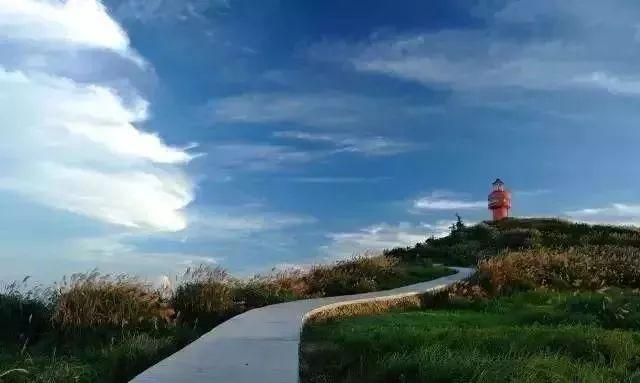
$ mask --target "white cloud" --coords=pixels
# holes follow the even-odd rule
[[[595,224],[612,224],[623,225],[640,226],[640,204],[613,203],[605,207],[591,208],[587,208],[573,211],[569,211],[565,213],[569,219],[577,221]]]
[[[207,109],[212,115],[213,119],[219,123],[250,123],[254,124],[285,123],[311,127],[330,128],[337,128],[341,129],[358,126],[366,126],[371,130],[395,125],[399,119],[421,118],[426,114],[433,113],[433,108],[415,104],[411,100],[367,97],[360,95],[334,91],[327,91],[314,93],[290,93],[285,92],[263,93],[247,93],[214,100],[208,104]]]
[[[519,198],[520,197],[536,197],[549,194],[551,193],[551,190],[547,189],[533,189],[529,190],[513,190],[512,193]]]
[[[330,258],[344,258],[349,257],[355,254],[363,254],[369,252],[377,253],[394,247],[415,245],[416,243],[425,241],[429,236],[439,237],[448,234],[450,222],[446,221],[440,221],[433,224],[428,224],[424,223],[416,225],[405,222],[394,225],[385,223],[375,225],[352,232],[334,233],[327,235],[331,241],[327,246],[322,248],[323,252]]]
[[[123,54],[129,52],[129,40],[127,35],[124,31],[108,14],[103,4],[96,0],[68,0],[64,1],[44,0],[0,0],[0,34],[6,38],[23,40],[27,42],[58,43],[108,49]]]
[[[220,12],[226,11],[231,8],[230,0],[124,0],[118,8],[118,14],[124,18],[132,18],[143,22],[160,19],[166,21],[184,21],[192,18],[203,19],[206,12],[213,10]]]
[[[578,88],[597,88],[619,93],[630,93],[634,88],[619,81],[615,81],[615,76],[598,71],[599,66],[587,58],[582,59],[572,56],[583,47],[575,43],[560,41],[529,43],[504,41],[476,32],[443,31],[435,33],[397,37],[390,40],[378,41],[367,47],[351,60],[356,70],[380,73],[407,80],[419,82],[429,86],[446,85],[461,90],[487,88],[514,87],[537,90],[552,90]],[[467,52],[469,56],[460,56],[459,52]],[[639,81],[634,76],[631,81]]]
[[[361,43],[325,42],[311,46],[309,56],[318,60],[348,62],[357,71],[381,74],[404,80],[421,83],[429,87],[446,87],[461,91],[478,90],[493,90],[499,88],[519,88],[529,90],[603,90],[615,94],[636,95],[640,93],[640,80],[636,68],[640,57],[634,48],[637,44],[636,37],[640,6],[630,2],[616,2],[615,6],[599,2],[569,1],[511,1],[496,8],[489,5],[486,10],[476,10],[477,14],[486,17],[484,28],[451,29],[409,34],[378,34]]]
[[[125,265],[127,270],[138,269],[143,272],[139,276],[150,277],[168,273],[179,277],[187,267],[202,264],[217,264],[225,258],[221,256],[197,254],[193,253],[140,251],[134,244],[130,243],[132,236],[128,234],[116,234],[91,237],[81,237],[73,239],[64,244],[64,253],[70,261],[88,263],[91,268],[98,267],[103,273],[112,271],[121,272],[121,266]]]
[[[614,94],[640,95],[640,78],[636,77],[633,77],[629,79],[623,79],[609,75],[609,74],[601,72],[594,72],[590,74],[582,77],[576,78],[576,81],[588,85],[592,85],[596,87],[605,89]]]
[[[191,212],[189,216],[190,227],[182,233],[183,241],[220,240],[242,240],[257,233],[273,232],[304,225],[314,224],[317,220],[310,216],[269,211],[265,211],[259,207],[246,206],[233,208],[225,207],[210,207]]]
[[[156,171],[111,171],[70,167],[66,165],[54,163],[35,163],[29,166],[21,167],[12,174],[0,177],[0,189],[13,191],[44,205],[97,219],[108,223],[152,231],[180,231],[188,225],[182,210],[193,198],[190,182],[178,174],[160,173]]]
[[[390,179],[390,177],[322,177],[317,176],[313,177],[301,177],[291,178],[291,180],[295,182],[306,183],[329,184],[346,184],[369,183],[376,183],[385,181]]]
[[[439,210],[458,210],[479,209],[487,207],[487,201],[471,201],[455,198],[457,194],[449,192],[439,192],[437,191],[428,196],[422,197],[414,201],[413,202],[413,209],[418,211]]]
[[[322,94],[257,93],[232,96],[222,99],[216,100],[211,103],[216,121],[224,122],[265,123],[274,122],[292,122],[312,126],[329,126],[342,125],[356,122],[358,117],[357,108],[369,101],[362,97],[335,92]]]
[[[298,165],[326,159],[331,156],[347,153],[369,156],[388,156],[415,149],[421,146],[380,137],[360,138],[338,135],[321,135],[299,132],[275,132],[274,137],[281,138],[309,141],[328,145],[329,147],[298,148],[292,145],[255,143],[248,142],[222,143],[208,146],[206,159],[212,168],[223,170],[239,170],[255,172],[279,170],[286,166]]]
[[[213,167],[225,170],[266,171],[271,171],[279,169],[286,165],[307,163],[314,160],[326,156],[325,152],[316,152],[300,150],[282,145],[277,145],[253,143],[227,143],[214,145],[208,148],[207,162],[209,161]]]
[[[83,83],[48,73],[46,64],[39,73],[31,69],[8,71],[0,65],[0,114],[4,118],[0,130],[0,159],[2,166],[0,189],[21,195],[41,205],[89,217],[101,222],[149,231],[177,231],[186,228],[187,221],[182,211],[194,198],[194,184],[179,166],[194,158],[186,149],[169,146],[157,134],[145,132],[136,126],[147,119],[147,102],[132,89],[117,90],[104,86],[97,80]],[[0,30],[6,42],[31,47],[27,54],[37,54],[41,50],[53,55],[59,48],[80,53],[87,48],[103,48],[121,55],[130,50],[126,33],[108,14],[102,4],[94,0],[43,1],[25,0],[0,0]],[[59,55],[60,60],[73,60],[73,56]],[[129,93],[128,103],[119,93]],[[118,78],[119,73],[110,73],[112,78]]]
[[[62,146],[73,141],[83,141],[109,152],[113,155],[133,159],[141,159],[161,163],[174,164],[188,162],[193,157],[182,149],[168,147],[156,134],[146,133],[135,127],[133,123],[145,121],[147,114],[147,103],[138,97],[130,106],[124,104],[112,89],[93,84],[83,85],[67,79],[53,77],[42,74],[27,75],[20,72],[7,72],[0,68],[1,102],[0,109],[10,124],[14,125],[13,129],[5,128],[12,136],[21,135],[25,140],[35,138],[48,139],[55,146]]]
[[[407,142],[394,140],[389,138],[380,136],[366,137],[361,137],[327,133],[321,134],[311,133],[299,131],[281,131],[273,133],[275,137],[305,141],[325,143],[332,145],[336,147],[335,152],[343,152],[358,153],[373,156],[381,156],[392,155],[408,151],[417,147]]]

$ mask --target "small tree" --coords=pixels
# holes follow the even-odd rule
[[[456,222],[451,225],[450,227],[451,235],[455,235],[454,236],[463,231],[466,227],[462,219],[458,213],[456,213]]]

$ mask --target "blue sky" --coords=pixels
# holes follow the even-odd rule
[[[514,216],[557,216],[577,221],[640,224],[640,179],[635,162],[638,155],[640,95],[640,5],[633,1],[459,1],[137,0],[0,0],[0,229],[0,280],[30,276],[43,282],[96,267],[105,272],[125,272],[153,277],[178,274],[188,266],[201,263],[219,264],[239,274],[333,260],[359,253],[415,243],[431,235],[441,235],[457,213],[470,223],[489,218],[485,200],[492,181],[500,176],[514,192]]]

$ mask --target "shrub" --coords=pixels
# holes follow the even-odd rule
[[[126,275],[111,276],[107,275],[101,276],[96,270],[89,273],[74,274],[67,284],[65,279],[59,289],[59,295],[52,319],[56,327],[66,332],[84,331],[94,329],[152,329],[170,321],[173,311],[161,298],[159,293],[151,289],[149,285]]]
[[[624,248],[612,246],[588,246],[561,251],[557,250],[545,250],[541,249],[513,252],[508,252],[500,256],[481,261],[478,266],[478,276],[480,285],[493,294],[498,294],[537,287],[550,287],[564,289],[568,288],[593,290],[610,286],[640,288],[640,249],[629,247]]]
[[[485,245],[486,246],[490,246],[494,244],[500,233],[496,228],[483,222],[483,223],[478,224],[467,228],[464,235],[465,235],[466,239],[476,241]]]
[[[313,267],[305,278],[307,282],[309,294],[322,296],[341,295],[367,292],[376,290],[379,281],[392,278],[397,274],[393,267],[398,264],[399,260],[392,257],[382,255],[378,256],[356,256],[351,259],[337,262],[335,265],[317,266]]]
[[[40,335],[49,330],[50,326],[51,307],[50,300],[50,291],[46,290],[41,290],[36,288],[25,291],[15,282],[4,287],[4,291],[0,293],[0,324],[0,338],[14,341],[25,342],[33,341]],[[24,288],[27,279],[26,277],[22,284]]]
[[[126,382],[128,381],[157,361],[167,357],[197,338],[193,334],[183,333],[185,331],[175,331],[174,335],[158,337],[144,333],[132,334],[123,336],[116,344],[101,350],[102,369],[108,374],[108,382]]]
[[[564,303],[562,308],[572,315],[581,315],[584,317],[590,316],[596,319],[599,324],[606,328],[612,328],[632,329],[636,330],[640,329],[640,296],[636,290],[623,289],[617,288],[606,288],[593,293],[582,293],[572,296]]]
[[[243,310],[247,310],[272,304],[284,302],[309,297],[308,286],[303,273],[299,270],[291,270],[276,273],[272,275],[262,276],[256,276],[247,280],[237,282],[234,291],[234,300],[242,306]]]
[[[233,282],[224,269],[218,267],[212,268],[204,264],[194,269],[188,269],[185,273],[185,281],[177,287],[171,301],[180,321],[208,329],[239,312],[239,308],[234,301],[234,295]]]
[[[502,232],[498,235],[497,240],[498,248],[507,249],[526,249],[535,247],[541,245],[541,233],[538,229],[514,228]]]
[[[640,248],[640,230],[630,227],[580,224],[558,219],[539,218],[527,219],[510,218],[494,222],[484,222],[474,226],[455,228],[450,235],[439,238],[427,238],[424,243],[419,243],[412,247],[397,248],[384,252],[388,255],[407,260],[413,261],[420,258],[430,258],[436,261],[455,265],[474,266],[479,259],[499,254],[501,250],[516,250],[543,247],[559,250],[566,250],[572,247],[602,245]]]

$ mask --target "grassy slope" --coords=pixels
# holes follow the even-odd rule
[[[422,259],[429,259],[433,261],[450,265],[474,266],[480,258],[498,255],[501,251],[535,247],[543,247],[549,249],[561,249],[589,245],[605,245],[640,248],[640,232],[633,228],[613,226],[579,224],[561,220],[545,218],[523,219],[510,218],[502,221],[484,223],[455,230],[448,236],[441,238],[432,238],[423,243],[419,243],[412,247],[390,249],[387,253],[407,260]]]
[[[603,307],[603,299],[618,299],[614,296],[592,293],[577,294],[544,292],[530,292],[496,299],[483,304],[455,305],[436,310],[396,313],[342,320],[307,327],[303,335],[302,360],[302,377],[304,383],[335,382],[607,382],[632,381],[632,375],[640,380],[640,339],[635,331],[639,322],[615,321]],[[635,296],[634,304],[640,303],[640,297]]]
[[[387,314],[312,325],[305,330],[302,349],[302,374],[304,382],[503,382],[578,382],[640,381],[640,335],[640,295],[637,289],[640,278],[640,231],[632,228],[578,224],[554,219],[509,219],[500,222],[457,228],[447,237],[428,240],[415,246],[391,250],[387,253],[406,260],[425,260],[471,266],[483,259],[498,260],[481,269],[486,273],[452,294],[468,294],[473,304],[460,308],[455,299],[444,302],[441,310]],[[610,285],[637,288],[621,299],[614,294],[580,291]],[[536,288],[541,281],[560,292],[540,292],[518,293],[522,289]],[[513,296],[490,296],[514,292]]]
[[[0,379],[0,382],[125,382],[140,372],[176,351],[195,339],[208,329],[189,325],[179,325],[155,330],[117,331],[96,328],[81,336],[69,336],[57,333],[52,329],[30,341],[22,338],[19,342],[0,339],[0,374],[8,370],[16,368],[29,370],[29,376],[16,371]],[[376,289],[387,289],[429,280],[453,273],[451,269],[445,267],[413,262],[403,262],[393,266],[394,272],[390,273],[384,278],[377,279]],[[4,309],[0,298],[0,315]],[[9,335],[18,333],[10,330]]]

